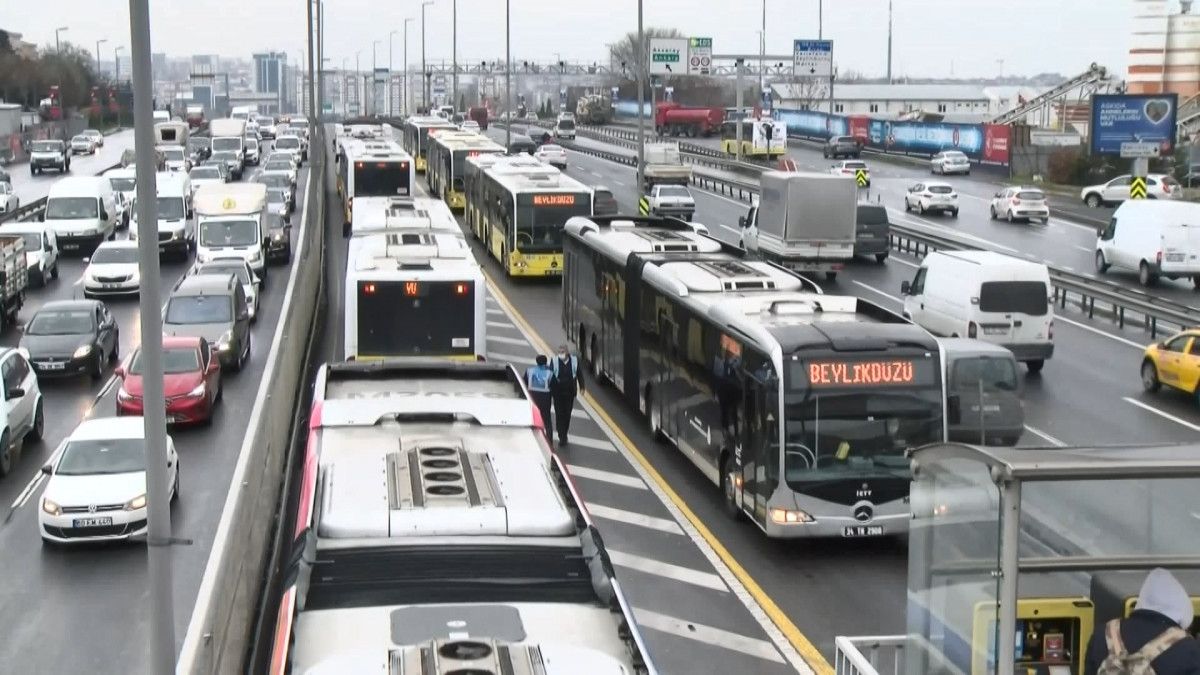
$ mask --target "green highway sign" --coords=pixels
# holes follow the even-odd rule
[[[695,48],[712,48],[712,38],[692,37],[694,38],[690,38],[690,47]]]
[[[680,56],[678,52],[672,53],[656,53],[652,54],[652,61],[655,62],[678,63],[680,59]]]
[[[689,40],[685,38],[649,38],[649,74],[654,75],[672,75],[679,76],[688,74],[685,69],[689,47]]]

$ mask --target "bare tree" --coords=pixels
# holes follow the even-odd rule
[[[815,110],[820,108],[822,103],[828,100],[828,78],[806,77],[794,77],[789,82],[792,95],[789,99],[789,103],[793,103],[802,110]]]
[[[639,70],[646,57],[644,51],[640,60],[636,55],[640,52],[637,46],[638,38],[636,31],[627,34],[611,46],[614,65],[623,70],[629,80],[636,80],[640,74]],[[676,29],[648,27],[643,30],[648,50],[650,38],[682,38],[686,37]]]

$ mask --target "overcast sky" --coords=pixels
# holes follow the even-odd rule
[[[894,0],[894,71],[896,75],[956,77],[993,76],[1003,68],[1004,74],[1078,73],[1094,60],[1123,75],[1127,60],[1132,0]],[[305,46],[303,0],[151,0],[152,49],[177,56],[208,52],[238,57],[269,49],[285,50],[297,58]],[[636,1],[568,2],[561,0],[512,0],[513,59],[553,60],[556,52],[573,62],[607,61],[607,44],[636,27]],[[54,44],[54,27],[67,25],[63,38],[93,51],[96,39],[108,39],[101,49],[107,60],[116,45],[129,45],[128,3],[123,0],[51,0],[45,4],[0,0],[0,26],[39,44]],[[420,61],[420,0],[326,0],[326,54],[335,68],[360,50],[362,68],[370,67],[373,40],[379,40],[379,66],[387,65],[389,31],[402,30],[404,17],[415,17],[409,31],[409,66]],[[762,18],[760,0],[645,0],[645,25],[676,28],[686,35],[713,37],[714,53],[757,52]],[[868,75],[882,75],[885,71],[888,0],[825,0],[824,37],[835,40],[835,59],[840,70],[854,69]],[[498,0],[458,0],[459,60],[465,62],[504,57],[504,4]],[[817,37],[818,0],[767,0],[767,53],[790,54],[792,39]],[[438,0],[426,10],[427,59],[450,58],[451,0]],[[402,33],[394,38],[395,67],[401,67]]]

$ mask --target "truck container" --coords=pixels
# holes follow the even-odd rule
[[[683,163],[678,143],[673,142],[645,143],[642,190],[647,193],[654,185],[665,184],[672,184],[685,185],[689,184],[692,176],[692,166]]]
[[[479,126],[481,131],[487,131],[489,124],[489,117],[488,108],[481,106],[471,107],[468,113],[468,118],[476,122]]]
[[[199,104],[189,104],[186,108],[186,121],[191,129],[197,130],[203,127],[205,119],[204,107]]]
[[[581,96],[577,100],[575,109],[577,124],[600,125],[607,124],[612,119],[612,105],[610,97],[602,94],[590,94]]]
[[[691,107],[668,101],[657,104],[655,111],[655,125],[657,134],[675,136],[685,135],[690,137],[709,136],[719,132],[725,119],[725,110],[719,107]]]
[[[176,146],[186,148],[188,143],[189,129],[188,124],[183,122],[169,121],[154,124],[155,146]]]
[[[28,281],[28,272],[24,237],[20,234],[0,234],[0,332],[18,322],[18,314],[23,305]]]
[[[853,256],[857,226],[857,185],[852,177],[806,172],[790,172],[768,171],[760,175],[760,199],[739,222],[742,229],[742,246],[762,259],[780,264],[800,272],[823,272],[830,281]]]

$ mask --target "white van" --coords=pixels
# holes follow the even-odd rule
[[[172,252],[185,258],[196,243],[195,228],[191,220],[192,212],[192,196],[189,175],[177,172],[161,172],[156,175],[157,205],[157,225],[154,232],[158,239],[160,252]],[[136,202],[132,205],[133,213],[129,229],[130,240],[137,240],[140,232]]]
[[[266,210],[267,186],[261,183],[206,184],[195,192],[194,205],[197,221],[197,236],[196,240],[197,262],[204,263],[222,257],[239,257],[245,259],[265,285],[268,269],[265,263],[267,242],[264,232],[263,218]]]
[[[0,227],[0,235],[5,234],[21,235],[25,242],[25,251],[28,274],[29,278],[40,286],[46,286],[49,280],[58,278],[58,264],[59,250],[54,230],[43,223],[31,221],[11,221]]]
[[[929,254],[923,261],[912,282],[902,282],[901,292],[904,297],[904,316],[938,336],[975,338],[1006,347],[1035,374],[1053,354],[1053,311],[1049,273],[1045,265],[989,251],[937,251]]]
[[[1126,200],[1115,211],[1108,225],[1100,231],[1096,246],[1095,263],[1098,272],[1103,273],[1114,267],[1137,272],[1140,283],[1146,286],[1153,285],[1161,275],[1173,279],[1190,277],[1196,287],[1200,289],[1200,205],[1189,201],[1147,200]]]
[[[55,233],[62,252],[90,251],[102,242],[113,238],[120,213],[115,193],[108,178],[75,176],[62,178],[52,185],[48,195],[46,207],[41,218]]]

